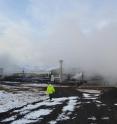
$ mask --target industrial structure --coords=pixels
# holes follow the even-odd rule
[[[63,60],[58,61],[60,62],[60,82],[64,81],[63,80]]]

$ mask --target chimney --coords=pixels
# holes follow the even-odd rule
[[[60,65],[60,82],[64,81],[63,80],[63,69],[62,64],[63,66],[63,60],[61,60],[59,61]]]

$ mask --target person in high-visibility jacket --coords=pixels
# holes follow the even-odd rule
[[[52,84],[48,84],[47,89],[46,91],[49,96],[49,99],[52,100],[52,98],[55,92],[55,89],[53,85]]]

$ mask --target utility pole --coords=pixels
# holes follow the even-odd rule
[[[64,81],[63,80],[63,69],[62,64],[63,66],[63,60],[61,60],[59,61],[60,65],[60,82]]]
[[[0,78],[4,77],[3,76],[3,73],[4,69],[2,68],[0,68]]]
[[[24,79],[25,75],[25,69],[23,67],[22,74],[22,79]]]

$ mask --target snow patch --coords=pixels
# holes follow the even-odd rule
[[[107,117],[104,117],[100,119],[104,120],[109,120],[111,118]]]
[[[41,116],[47,115],[51,113],[49,112],[52,112],[52,110],[46,109],[40,109],[39,111],[35,111],[30,113],[23,117],[29,120],[36,119],[37,119]]]
[[[69,102],[67,106],[64,107],[62,111],[73,111],[76,105],[77,99],[76,101],[76,97],[71,97],[70,99],[69,97]]]
[[[54,121],[50,121],[49,124],[56,124],[58,122]]]
[[[26,124],[37,121],[35,120],[30,120],[24,119],[20,119],[11,123],[12,124]]]
[[[70,119],[69,115],[71,115],[75,108],[77,104],[77,98],[79,97],[68,97],[67,99],[69,100],[67,105],[64,107],[63,106],[62,112],[64,113],[59,114],[59,115],[56,120],[48,122],[50,123],[48,124],[56,124],[58,120],[59,121],[66,120]]]
[[[4,122],[13,121],[17,116],[13,116],[11,117],[6,119],[1,122]]]
[[[90,99],[94,100],[97,99],[98,95],[97,94],[93,94],[83,93],[83,98],[86,99]]]
[[[91,120],[95,121],[96,119],[96,117],[94,116],[90,117],[87,119]]]
[[[20,107],[27,104],[41,100],[43,100],[47,99],[47,96],[42,96],[44,97],[39,96],[39,95],[38,93],[26,92],[27,91],[23,92],[20,92],[16,94],[11,93],[3,91],[0,91],[0,112],[4,112],[14,108]]]
[[[54,98],[53,101],[50,102],[49,100],[45,100],[41,102],[34,104],[36,105],[30,104],[23,108],[19,110],[16,111],[21,113],[19,114],[24,114],[28,112],[32,109],[35,109],[39,107],[44,105],[47,106],[52,106],[60,104],[63,104],[61,103],[67,99],[69,98],[64,97],[62,98]]]
[[[88,93],[96,94],[100,94],[102,92],[100,90],[96,90],[86,89],[78,89],[78,91]]]
[[[52,110],[46,109],[40,109],[40,110],[32,112],[24,116],[24,118],[22,119],[17,120],[11,123],[12,124],[25,124],[38,121],[42,119],[39,117],[50,114],[51,111],[52,113]]]

